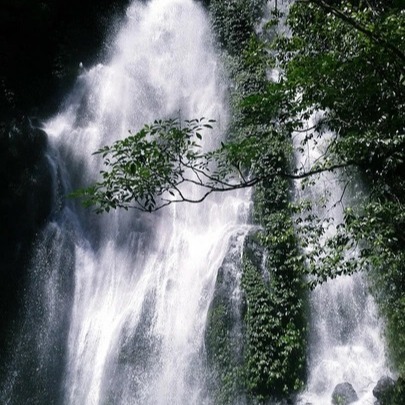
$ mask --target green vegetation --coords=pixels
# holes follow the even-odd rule
[[[296,2],[291,9],[288,22],[292,32],[291,37],[277,39],[277,63],[285,73],[281,80],[284,90],[294,102],[291,111],[298,112],[297,117],[304,118],[316,108],[325,112],[311,136],[321,140],[326,129],[331,129],[337,133],[319,167],[346,165],[345,188],[350,188],[360,177],[366,191],[345,210],[345,222],[339,226],[337,234],[314,252],[310,259],[312,273],[319,275],[319,282],[338,274],[371,268],[374,293],[387,321],[387,336],[394,364],[402,374],[405,370],[405,321],[404,302],[405,290],[404,245],[405,241],[403,204],[405,200],[404,176],[405,138],[404,130],[405,114],[405,75],[404,68],[405,41],[405,11],[398,1],[381,2],[349,1],[330,2],[320,1]],[[307,232],[310,241],[319,240],[322,229],[318,234]],[[344,254],[355,249],[358,255]]]
[[[86,206],[96,205],[99,213],[104,211],[108,212],[112,208],[133,208],[150,212],[161,208],[171,203],[180,201],[199,202],[215,191],[225,191],[234,187],[227,180],[228,169],[224,162],[219,164],[216,168],[210,170],[210,164],[214,157],[218,156],[217,160],[224,157],[222,152],[206,153],[200,152],[201,147],[198,141],[202,139],[201,132],[203,128],[210,128],[213,121],[202,118],[185,122],[185,127],[176,119],[156,121],[151,125],[146,125],[138,132],[122,140],[117,141],[111,146],[106,146],[94,153],[101,154],[108,169],[101,172],[102,181],[87,189],[77,191],[73,196],[79,196],[84,198],[84,202]],[[180,187],[185,184],[193,184],[209,189],[202,196],[194,200],[186,197]]]
[[[243,394],[245,388],[244,385],[243,370],[241,358],[243,343],[243,337],[241,331],[241,317],[242,305],[235,305],[232,299],[232,293],[236,287],[233,275],[222,266],[218,272],[214,297],[211,303],[208,318],[209,319],[205,334],[205,344],[207,352],[207,358],[210,371],[209,386],[210,393],[213,393],[216,404],[226,404],[231,405],[237,402],[239,396]]]
[[[280,11],[275,11],[262,36],[254,35],[254,25],[264,2],[243,0],[213,1],[209,6],[220,45],[226,50],[224,56],[232,82],[231,100],[233,116],[228,138],[217,150],[201,153],[199,141],[204,134],[201,130],[212,123],[203,119],[180,123],[176,121],[158,121],[126,139],[99,151],[106,159],[107,170],[100,183],[80,193],[100,211],[131,206],[148,211],[153,211],[173,202],[190,200],[183,192],[182,183],[192,183],[203,190],[199,202],[213,192],[255,186],[255,218],[264,230],[256,236],[269,253],[264,267],[271,275],[267,281],[261,268],[246,257],[242,284],[246,298],[245,331],[245,356],[242,379],[250,395],[259,401],[270,396],[281,396],[299,389],[303,383],[305,333],[303,280],[305,275],[311,274],[311,286],[342,274],[350,274],[359,270],[371,269],[372,289],[387,322],[387,336],[394,364],[403,377],[405,370],[405,176],[405,11],[400,1],[346,1],[302,0],[291,5],[287,20],[290,35],[278,34],[275,28],[279,23]],[[324,240],[330,219],[317,217],[308,202],[291,205],[291,179],[306,179],[301,185],[309,190],[321,172],[336,171],[342,183],[342,197],[336,203],[351,202],[344,210],[344,222],[338,225],[335,235]],[[296,166],[293,155],[324,141],[330,131],[335,133],[322,156],[309,167]],[[300,132],[306,135],[294,151],[292,136]],[[278,80],[267,80],[265,72],[270,69],[277,73]],[[361,184],[362,192],[346,196],[355,184]],[[297,230],[302,247],[310,245],[315,248],[305,252],[297,246]],[[212,319],[218,319],[219,307],[212,309]],[[310,117],[314,117],[311,128],[305,128]],[[226,335],[221,344],[226,345]]]
[[[269,398],[279,398],[291,396],[302,388],[305,378],[306,327],[304,311],[305,301],[305,290],[303,281],[304,263],[297,247],[290,204],[290,180],[294,175],[290,165],[292,148],[289,137],[273,123],[283,106],[277,102],[271,103],[273,111],[261,110],[262,99],[268,92],[269,86],[278,84],[269,83],[266,76],[269,60],[265,43],[254,31],[252,22],[257,16],[257,2],[249,6],[246,2],[211,2],[211,11],[214,27],[220,26],[219,41],[226,50],[224,58],[232,83],[231,97],[232,119],[227,143],[223,148],[231,162],[235,162],[241,177],[245,168],[254,169],[249,179],[256,184],[255,196],[254,221],[262,226],[262,231],[249,235],[244,251],[242,285],[246,309],[243,318],[244,331],[243,338],[243,358],[237,368],[239,392],[241,387],[247,395],[250,403],[261,403]],[[239,31],[241,15],[246,15],[245,8],[251,9],[249,30]],[[222,32],[232,33],[228,38],[240,37],[240,41],[223,40]],[[219,398],[229,391],[229,385],[224,384],[219,390]],[[242,8],[239,12],[233,12],[236,7]],[[274,92],[274,97],[280,97]]]

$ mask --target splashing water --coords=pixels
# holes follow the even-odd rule
[[[216,119],[221,125],[204,144],[207,149],[218,145],[221,137],[220,129],[227,126],[226,80],[214,48],[207,17],[201,6],[191,0],[152,0],[148,2],[134,1],[116,38],[108,61],[83,72],[60,114],[45,123],[52,147],[50,160],[54,168],[55,196],[56,205],[54,218],[43,231],[33,258],[28,316],[10,368],[10,375],[0,395],[1,403],[55,403],[84,405],[103,404],[194,405],[214,404],[206,385],[207,372],[204,357],[204,330],[218,270],[227,255],[237,258],[249,226],[245,225],[250,200],[248,191],[213,197],[199,205],[174,205],[153,215],[119,211],[98,217],[72,202],[62,204],[59,194],[88,184],[95,180],[101,168],[99,160],[91,155],[97,149],[158,118],[178,117],[182,119],[206,117]],[[343,276],[317,287],[310,299],[312,324],[309,353],[309,379],[307,389],[297,401],[301,404],[323,405],[330,403],[335,384],[347,381],[354,386],[362,405],[373,403],[371,391],[380,377],[388,373],[380,324],[374,301],[368,293],[365,277],[360,274],[353,277]],[[343,191],[331,174],[324,174],[317,185],[315,194],[322,195],[325,185],[340,197]],[[27,355],[34,345],[40,361],[33,368]],[[339,221],[343,214],[337,206],[331,215]],[[45,392],[52,383],[55,387],[49,397]],[[306,159],[316,159],[319,155],[307,155]],[[36,399],[32,399],[34,389],[38,391]]]
[[[69,201],[51,225],[61,235],[71,232],[73,240],[73,291],[71,315],[68,327],[63,384],[60,402],[66,404],[197,404],[212,403],[204,384],[205,375],[203,338],[208,309],[215,285],[216,274],[228,250],[230,238],[242,231],[249,200],[248,193],[231,193],[224,196],[216,196],[200,205],[171,206],[158,214],[150,215],[128,212],[116,212],[98,217]],[[155,119],[173,117],[184,119],[206,117],[216,119],[224,129],[228,118],[225,79],[213,45],[207,16],[201,6],[190,0],[153,0],[147,3],[136,1],[128,8],[126,20],[115,41],[109,62],[93,67],[81,75],[62,112],[45,124],[64,190],[72,190],[96,180],[101,163],[90,154],[100,147],[124,136],[129,129],[135,131]],[[208,149],[220,144],[220,133],[218,129],[205,143]],[[57,305],[58,300],[50,298],[49,306]]]
[[[375,400],[372,391],[379,379],[385,375],[390,375],[387,363],[383,333],[383,326],[379,318],[376,305],[368,290],[365,274],[360,273],[352,276],[344,275],[317,286],[310,296],[310,314],[311,320],[309,342],[309,354],[308,367],[309,375],[307,387],[297,403],[302,404],[322,405],[331,403],[333,390],[338,384],[347,382],[352,385],[358,396],[358,401],[352,402],[360,405],[373,404]],[[344,195],[345,191],[339,173],[326,172],[321,175],[309,192],[305,191],[302,197],[309,198],[314,204],[318,200],[326,197],[329,202],[324,208],[315,209],[315,213],[322,218],[333,218],[332,226],[327,229],[325,238],[333,236],[337,225],[343,222],[343,205],[334,203],[341,201],[350,203]],[[329,133],[323,135],[322,143],[313,136],[302,155],[297,156],[298,166],[308,168],[324,155],[327,145],[334,135]],[[294,143],[298,146],[305,134],[295,137]],[[317,113],[308,124],[309,129],[313,126]]]

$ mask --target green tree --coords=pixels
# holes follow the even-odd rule
[[[134,209],[151,212],[176,202],[200,202],[213,193],[255,186],[255,217],[264,230],[255,237],[268,253],[265,267],[272,275],[270,283],[262,277],[260,265],[252,263],[249,254],[245,255],[242,285],[246,301],[244,363],[233,369],[227,364],[229,353],[219,349],[226,361],[216,364],[224,376],[218,397],[228,404],[233,390],[244,389],[259,402],[270,396],[281,397],[300,389],[305,379],[305,296],[303,290],[303,275],[310,274],[311,286],[341,274],[347,274],[363,269],[371,269],[373,292],[387,320],[387,335],[393,361],[402,376],[405,371],[405,168],[405,64],[405,11],[401,1],[357,0],[348,1],[299,0],[290,6],[286,22],[288,30],[276,29],[284,20],[280,6],[272,15],[261,38],[254,34],[253,26],[262,2],[258,0],[211,0],[210,7],[219,43],[228,50],[225,58],[237,91],[231,93],[233,117],[227,140],[211,151],[203,149],[204,138],[216,123],[204,118],[181,122],[177,120],[160,120],[96,152],[104,159],[105,168],[98,183],[74,193],[99,212],[117,208]],[[319,218],[310,202],[292,203],[291,191],[293,179],[304,179],[303,187],[308,189],[319,180],[317,176],[326,171],[334,171],[342,186],[341,201],[355,183],[362,183],[365,192],[344,211],[344,221],[338,225],[334,236],[325,238],[330,218]],[[298,165],[294,156],[329,139],[322,156],[309,166]],[[226,334],[213,335],[218,347],[226,347]],[[222,320],[221,306],[213,307],[214,324]],[[300,145],[291,141],[299,132],[303,136]],[[267,81],[266,68],[275,79]]]
[[[361,181],[367,191],[353,207],[345,209],[345,221],[338,226],[336,234],[322,244],[318,243],[325,232],[325,224],[304,203],[289,209],[298,215],[302,242],[317,247],[306,257],[307,271],[313,275],[315,284],[331,277],[372,267],[375,281],[375,294],[388,318],[388,333],[393,349],[395,339],[405,342],[404,288],[405,238],[405,69],[405,11],[401,1],[355,0],[348,1],[300,0],[291,5],[287,18],[288,34],[279,33],[273,28],[279,24],[280,10],[276,11],[267,26],[268,33],[261,42],[251,37],[252,23],[247,2],[212,2],[211,8],[217,9],[220,42],[232,48],[235,55],[243,53],[243,70],[235,70],[242,80],[242,96],[238,98],[239,112],[232,129],[243,128],[243,133],[232,136],[217,149],[206,152],[201,149],[202,138],[213,123],[208,120],[196,119],[182,123],[175,120],[157,121],[125,139],[97,151],[104,159],[106,168],[99,183],[76,193],[100,212],[120,207],[154,211],[174,202],[200,202],[212,193],[246,187],[278,184],[278,180],[308,179],[304,187],[309,187],[320,173],[339,169],[344,192],[350,189],[352,183]],[[335,133],[324,153],[311,167],[297,166],[293,156],[314,144],[323,142],[328,131]],[[230,6],[240,9],[238,16],[247,15],[251,20],[241,19],[240,29],[226,26],[226,10]],[[396,345],[393,356],[401,372],[405,370],[405,344]],[[259,86],[264,77],[263,60],[279,77]],[[303,142],[294,150],[291,138],[299,132],[304,132]],[[306,128],[307,119],[321,110],[311,128]],[[200,194],[190,193],[187,184],[202,189]],[[355,249],[358,254],[349,256],[345,253]]]
[[[120,207],[154,211],[174,202],[200,202],[212,193],[253,186],[280,177],[287,179],[308,178],[325,171],[356,167],[363,176],[369,190],[370,199],[355,211],[347,211],[346,220],[333,240],[323,248],[340,253],[351,248],[353,243],[368,241],[361,250],[360,260],[356,258],[345,261],[343,253],[337,256],[344,265],[336,266],[336,258],[325,263],[325,275],[333,275],[353,271],[365,265],[365,261],[373,262],[403,245],[405,240],[402,210],[404,200],[405,92],[404,60],[405,12],[398,2],[302,0],[292,4],[287,21],[291,34],[272,36],[265,44],[245,47],[248,53],[244,63],[258,66],[257,60],[267,55],[269,66],[281,72],[279,81],[269,81],[265,90],[255,94],[253,85],[242,102],[243,114],[238,123],[243,125],[245,133],[209,152],[202,152],[201,143],[204,128],[211,128],[211,120],[195,119],[181,123],[175,120],[156,121],[153,125],[147,125],[138,132],[96,152],[102,155],[107,169],[101,173],[103,179],[94,185],[75,194],[85,198],[85,204],[95,205],[98,212]],[[307,134],[298,149],[304,149],[309,141],[321,142],[325,132],[333,129],[336,134],[323,156],[309,168],[294,166],[291,138],[293,134],[303,131]],[[387,219],[385,233],[391,225],[391,233],[396,235],[386,250],[383,245],[375,246],[376,239],[371,236],[376,231],[370,224],[380,224],[382,216]],[[306,119],[317,111],[324,112],[311,129],[303,128]],[[202,188],[202,193],[188,195],[187,183]],[[309,242],[321,235],[302,226]],[[323,252],[315,252],[312,263],[319,265],[318,259]],[[238,5],[246,12],[246,4],[242,2]],[[278,11],[269,26],[280,16]]]
[[[246,55],[244,59],[245,69],[258,73],[248,66],[262,66],[264,54],[269,66],[281,72],[279,81],[269,81],[265,89],[255,93],[255,85],[250,85],[246,97],[241,101],[242,115],[237,123],[246,132],[212,151],[202,152],[201,144],[204,129],[211,128],[212,120],[195,119],[181,123],[176,120],[162,120],[146,126],[137,133],[95,152],[102,155],[107,169],[101,172],[102,180],[90,187],[75,194],[84,197],[86,205],[95,205],[98,212],[120,207],[154,211],[174,202],[200,202],[213,192],[220,192],[262,184],[278,177],[289,179],[311,178],[322,172],[356,167],[367,185],[370,197],[366,203],[346,212],[346,221],[339,228],[336,236],[313,252],[310,263],[317,267],[318,281],[373,264],[395,251],[395,258],[405,240],[402,210],[404,200],[405,92],[404,62],[405,12],[398,2],[302,0],[291,5],[287,21],[291,34],[272,36],[263,44],[246,41],[247,30],[243,30]],[[308,168],[294,165],[291,137],[299,131],[307,134],[298,150],[308,147],[308,141],[321,142],[325,132],[331,130],[336,134],[323,156]],[[308,244],[314,244],[324,231],[323,223],[314,228],[313,215],[307,215],[307,220],[301,228]],[[373,224],[380,224],[385,217],[385,234],[396,235],[377,246]],[[324,112],[311,128],[303,128],[307,119],[317,111]],[[353,244],[360,245],[360,258],[344,256],[344,252],[353,248]],[[188,184],[201,188],[201,194],[189,193]],[[276,12],[268,26],[273,27],[281,13]],[[349,182],[356,178],[352,169],[344,180]],[[239,6],[246,12],[248,3],[240,2]],[[319,257],[327,258],[321,264]],[[224,8],[214,2],[214,7]]]
[[[371,269],[372,289],[387,320],[387,336],[393,361],[401,373],[405,373],[405,317],[404,313],[405,281],[404,255],[405,239],[404,215],[405,189],[405,71],[405,11],[402,1],[330,1],[297,1],[291,8],[288,21],[292,36],[276,39],[274,62],[282,71],[283,90],[288,94],[287,100],[293,105],[294,117],[305,118],[315,110],[323,110],[322,119],[315,123],[314,131],[308,133],[308,140],[321,141],[326,130],[332,129],[336,134],[326,151],[321,164],[347,164],[350,168],[342,178],[345,190],[349,190],[353,182],[362,182],[367,193],[345,210],[345,221],[339,225],[335,235],[323,244],[317,243],[324,232],[324,226],[316,226],[319,219],[309,216],[302,229],[302,236],[315,248],[308,259],[310,272],[315,276],[315,282],[323,281],[330,277],[363,269]],[[351,251],[356,251],[356,255],[346,255]]]

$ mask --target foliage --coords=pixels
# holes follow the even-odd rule
[[[405,380],[401,377],[391,386],[387,387],[387,389],[382,392],[379,399],[378,398],[378,403],[382,405],[402,405],[405,397]]]
[[[244,144],[240,154],[237,145],[224,146],[213,152],[201,152],[202,130],[211,127],[212,120],[200,119],[187,120],[184,127],[175,119],[155,121],[152,125],[146,125],[138,132],[98,150],[95,154],[102,155],[107,170],[101,171],[102,180],[89,188],[76,191],[73,196],[82,197],[86,206],[96,205],[96,212],[108,211],[112,208],[132,208],[152,212],[174,202],[184,201],[191,202],[199,202],[215,191],[224,191],[239,187],[246,187],[252,185],[252,181],[245,179],[240,171],[242,182],[237,186],[228,178],[233,158],[237,155],[246,160],[254,154],[253,147]],[[205,190],[202,195],[187,197],[184,193],[185,185],[197,185]],[[215,161],[215,167],[211,164]]]
[[[340,156],[347,153],[368,171],[376,169],[370,163],[377,163],[380,154],[387,151],[387,157],[391,156],[393,146],[391,142],[400,142],[403,147],[403,132],[404,112],[402,104],[404,97],[404,61],[378,42],[370,40],[369,36],[354,28],[345,21],[314,4],[305,4],[300,2],[292,6],[288,21],[293,33],[292,38],[281,38],[278,43],[280,65],[285,71],[286,86],[293,96],[300,96],[296,108],[307,113],[307,109],[320,109],[325,111],[325,120],[329,128],[339,132],[339,140],[336,151]],[[370,7],[358,8],[347,2],[342,2],[344,15],[374,33],[399,49],[404,48],[403,44],[405,15],[393,9],[380,12]]]
[[[247,344],[246,363],[247,385],[248,389],[260,399],[262,399],[268,396],[269,382],[271,378],[273,369],[271,370],[273,358],[275,354],[274,340],[278,338],[273,333],[271,319],[270,293],[262,278],[260,273],[257,268],[247,261],[243,273],[243,286],[246,294],[247,306],[246,322],[247,330]],[[274,377],[278,377],[277,373]]]
[[[254,31],[254,26],[257,20],[262,14],[262,10],[265,4],[265,0],[211,0],[209,8],[212,19],[213,28],[219,43],[229,54],[234,55],[246,48],[246,44],[250,39]]]
[[[238,161],[239,168],[248,168],[250,177],[258,186],[255,191],[255,221],[263,227],[263,231],[255,239],[265,252],[265,256],[258,260],[247,242],[244,251],[244,263],[242,281],[242,290],[246,301],[243,382],[251,400],[260,403],[270,397],[285,397],[300,389],[305,378],[305,354],[306,332],[304,316],[305,289],[303,285],[303,261],[295,258],[300,255],[298,252],[288,202],[290,183],[286,180],[294,176],[291,167],[292,146],[284,130],[279,127],[277,117],[285,106],[278,103],[283,97],[281,91],[269,91],[270,86],[278,90],[280,85],[268,82],[266,71],[269,65],[269,55],[263,41],[251,29],[249,38],[243,40],[243,46],[234,49],[232,43],[225,44],[227,52],[224,58],[232,82],[230,94],[232,111],[232,118],[226,147],[228,152],[235,151],[231,161]],[[224,21],[231,26],[236,14],[230,13]],[[261,108],[264,96],[268,98],[265,106],[272,106],[272,111]],[[215,27],[215,9],[211,9]]]
[[[291,395],[301,389],[305,381],[306,339],[307,328],[305,316],[306,298],[306,289],[304,281],[305,268],[303,258],[297,246],[297,241],[293,224],[289,190],[291,185],[285,178],[279,177],[270,178],[257,187],[255,195],[255,220],[262,225],[263,229],[258,235],[260,242],[266,249],[265,272],[268,276],[267,283],[256,275],[256,282],[268,291],[268,315],[266,320],[270,328],[271,344],[266,350],[271,352],[269,362],[266,371],[259,371],[254,362],[248,362],[248,371],[247,378],[249,382],[251,391],[266,396],[280,397]],[[248,265],[245,269],[243,278],[248,306],[247,328],[261,339],[257,326],[249,317],[249,307],[253,308],[257,305],[251,297],[252,291],[252,283],[245,282],[254,269]],[[253,343],[248,334],[248,350],[252,350],[258,354],[261,350],[261,346]],[[257,385],[258,381],[252,378],[255,374],[263,376],[261,382]],[[281,167],[289,163],[286,159],[279,162]],[[256,265],[255,272],[260,272],[260,266]]]
[[[248,317],[247,382],[252,394],[265,397],[274,389],[267,385],[272,380],[284,392],[300,385],[301,366],[297,367],[297,384],[285,381],[291,372],[289,366],[294,350],[300,353],[304,337],[302,323],[301,278],[310,273],[312,286],[337,276],[368,268],[373,269],[373,290],[387,318],[389,340],[396,366],[404,373],[405,345],[395,345],[395,339],[404,341],[405,332],[403,251],[405,246],[404,208],[405,196],[405,55],[405,12],[400,1],[353,1],[300,0],[291,5],[287,21],[289,34],[276,34],[274,19],[268,26],[270,32],[264,41],[254,35],[254,22],[262,2],[243,0],[213,1],[210,8],[219,43],[227,50],[224,57],[230,70],[233,116],[228,141],[216,150],[201,153],[200,131],[205,125],[205,120],[192,120],[183,127],[176,121],[159,121],[134,135],[98,152],[117,160],[106,161],[112,172],[103,172],[104,181],[82,193],[89,203],[97,204],[100,211],[118,207],[128,208],[134,201],[137,208],[152,211],[175,201],[201,201],[211,193],[256,185],[256,215],[264,229],[262,241],[275,264],[267,263],[274,275],[273,284],[267,289],[250,263],[246,265],[244,286],[250,310]],[[305,202],[289,203],[290,180],[307,179],[300,184],[309,191],[318,174],[334,171],[342,185],[340,201],[319,201],[319,208]],[[292,323],[285,322],[281,314],[276,325],[287,334],[293,330],[291,341],[281,350],[282,360],[274,352],[261,363],[258,353],[271,343],[270,311],[275,302],[278,308],[294,307],[285,310]],[[344,222],[336,224],[331,218],[317,216],[318,208],[324,209],[327,205],[345,204],[350,201],[344,212]],[[325,152],[310,165],[297,164],[293,157],[323,144]],[[183,194],[186,182],[201,187],[204,192],[195,197]],[[359,196],[345,196],[353,186],[353,182],[362,182],[366,191]],[[267,81],[266,72],[271,68],[279,79]],[[297,250],[295,230],[300,235],[302,251]],[[283,346],[283,335],[278,331],[278,340],[270,344]],[[304,134],[299,146],[291,141],[298,134]],[[329,227],[337,227],[333,236],[327,236]],[[288,289],[284,276],[295,282]],[[277,297],[273,291],[278,289],[285,295]],[[304,360],[299,354],[299,365]]]
[[[330,2],[316,0],[296,2],[291,8],[288,21],[292,34],[288,37],[278,38],[272,48],[276,54],[274,64],[284,72],[280,82],[291,106],[292,115],[283,121],[292,129],[296,128],[297,120],[306,119],[316,110],[323,110],[322,119],[314,124],[313,131],[307,131],[302,148],[321,142],[327,129],[337,132],[322,158],[323,164],[335,165],[339,163],[356,166],[357,170],[346,170],[340,177],[344,193],[352,188],[353,181],[358,183],[361,177],[366,191],[357,198],[354,194],[336,203],[351,201],[352,207],[345,207],[344,222],[338,225],[334,236],[319,244],[332,224],[331,219],[317,217],[310,206],[295,207],[304,246],[314,247],[307,256],[308,269],[315,284],[344,273],[348,274],[363,269],[371,269],[373,291],[387,320],[387,336],[394,362],[400,372],[404,372],[405,354],[402,348],[405,336],[404,293],[404,248],[405,243],[403,207],[405,198],[404,187],[405,129],[404,42],[405,12],[400,2],[360,1],[346,1]],[[271,108],[266,103],[260,108]]]
[[[372,283],[374,294],[386,318],[387,328],[386,333],[392,360],[402,375],[405,373],[405,296],[404,288],[405,284],[405,270],[404,265],[405,261],[404,244],[402,237],[405,224],[405,212],[401,206],[393,202],[380,203],[372,200],[365,206],[363,211],[347,210],[346,215],[347,227],[353,238],[361,242],[364,247],[360,251],[360,256],[359,260],[364,262],[371,269]]]
[[[304,318],[305,299],[302,275],[302,263],[294,252],[295,242],[293,227],[285,224],[291,223],[290,219],[284,215],[283,210],[274,213],[271,219],[272,225],[266,227],[265,234],[260,236],[263,242],[270,237],[277,243],[264,243],[268,250],[265,271],[246,258],[242,281],[243,288],[246,296],[247,310],[245,318],[246,328],[246,383],[248,390],[252,395],[260,400],[264,400],[271,396],[277,398],[288,396],[302,388],[305,378],[306,338],[306,326]],[[268,274],[267,282],[264,274]]]
[[[404,379],[400,377],[396,382],[392,395],[390,405],[399,405],[403,403],[403,399],[405,398],[405,381]]]
[[[140,131],[114,143],[110,146],[105,146],[94,153],[102,156],[106,169],[100,172],[102,180],[85,189],[78,190],[71,195],[83,198],[85,206],[95,206],[98,213],[112,209],[121,208],[127,209],[132,208],[148,212],[155,211],[175,202],[186,202],[197,203],[202,201],[213,192],[222,192],[252,186],[262,181],[276,177],[291,178],[309,177],[313,172],[304,172],[297,174],[289,171],[285,156],[291,152],[291,146],[279,132],[270,127],[247,124],[244,128],[249,132],[243,137],[227,143],[222,143],[220,148],[203,153],[201,147],[204,129],[212,129],[213,120],[208,120],[204,118],[185,121],[183,127],[177,119],[159,120],[150,125],[145,125]],[[328,169],[316,167],[315,171]],[[196,187],[203,191],[195,192]],[[194,189],[187,186],[196,186]]]
[[[289,177],[294,176],[290,169],[290,157],[293,150],[288,138],[277,126],[276,117],[282,107],[278,105],[281,92],[269,92],[266,72],[269,62],[269,56],[264,43],[254,32],[252,23],[244,33],[238,30],[240,13],[228,12],[244,2],[211,2],[210,9],[214,27],[219,33],[236,31],[235,35],[243,35],[237,45],[231,42],[232,36],[228,36],[229,41],[218,39],[225,49],[224,60],[231,79],[230,94],[232,117],[228,138],[223,150],[236,168],[256,184],[262,184],[255,192],[255,220],[264,228],[260,235],[249,237],[244,250],[244,262],[242,281],[242,289],[246,303],[246,312],[243,322],[245,331],[243,345],[244,357],[243,368],[233,366],[238,378],[229,374],[224,364],[229,364],[231,358],[227,350],[220,350],[221,356],[216,362],[223,371],[223,380],[218,399],[231,398],[232,384],[238,381],[248,394],[252,403],[260,403],[270,397],[283,397],[296,391],[302,386],[305,376],[305,353],[306,331],[304,317],[304,287],[302,281],[302,260],[293,261],[298,254],[288,204]],[[268,260],[253,258],[264,253],[253,253],[250,247],[253,237],[265,254]],[[268,98],[268,104],[274,106],[271,114],[260,107],[265,94]],[[230,328],[222,327],[219,336]],[[271,273],[270,282],[266,274]],[[228,15],[222,12],[227,9]],[[280,86],[274,82],[274,87]]]
[[[215,294],[210,306],[205,335],[205,344],[207,352],[207,357],[211,372],[209,384],[210,392],[214,394],[216,404],[231,405],[237,401],[238,396],[243,390],[243,372],[240,361],[241,341],[240,333],[238,327],[240,322],[239,315],[239,311],[235,309],[235,304],[232,300],[232,292],[233,288],[229,288],[231,284],[220,268],[217,279]]]

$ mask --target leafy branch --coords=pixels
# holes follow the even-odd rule
[[[103,156],[105,169],[100,172],[101,180],[87,188],[75,191],[72,196],[82,198],[85,206],[95,206],[98,213],[117,208],[132,209],[148,212],[156,211],[173,203],[183,202],[200,203],[213,193],[224,192],[251,187],[259,183],[274,177],[281,177],[289,179],[301,179],[327,171],[331,171],[354,164],[351,162],[342,162],[337,164],[319,163],[308,171],[295,169],[291,172],[282,171],[279,163],[283,145],[274,143],[272,148],[260,137],[252,136],[239,141],[221,144],[220,148],[207,152],[202,152],[203,130],[212,129],[213,120],[202,118],[185,121],[183,128],[177,119],[155,121],[152,125],[145,125],[140,131],[114,143],[110,146],[105,146],[93,154]]]

